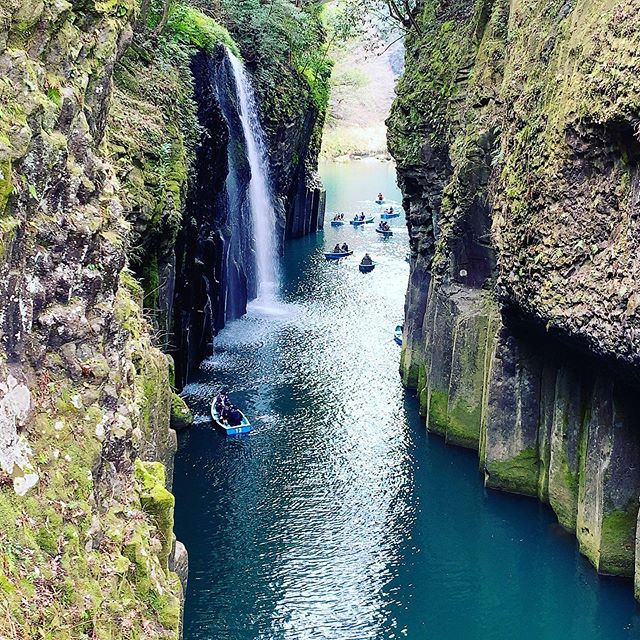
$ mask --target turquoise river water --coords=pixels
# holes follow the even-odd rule
[[[184,625],[184,640],[390,640],[398,638],[445,640],[570,639],[583,640],[640,638],[640,618],[629,581],[600,578],[578,553],[573,537],[562,532],[549,509],[532,500],[483,489],[476,453],[446,446],[440,438],[427,435],[413,393],[404,391],[398,377],[399,348],[393,341],[394,326],[401,320],[407,276],[407,233],[403,218],[392,221],[394,238],[381,240],[372,227],[331,229],[328,216],[325,230],[315,236],[288,242],[281,268],[281,290],[277,305],[253,305],[246,317],[229,324],[215,340],[215,352],[186,389],[186,397],[196,413],[196,425],[182,437],[175,467],[176,533],[189,549],[190,567]],[[323,165],[329,211],[379,210],[370,200],[380,191],[399,202],[393,165],[371,161]],[[221,383],[228,386],[233,400],[243,407],[254,424],[254,432],[239,439],[225,439],[208,420],[208,401]],[[322,254],[343,240],[355,248],[355,255],[337,264],[326,262]],[[372,274],[359,274],[356,263],[366,250],[378,264]]]

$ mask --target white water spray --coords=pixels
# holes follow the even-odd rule
[[[240,108],[240,116],[251,173],[249,193],[252,216],[257,268],[258,297],[265,301],[274,297],[277,284],[277,255],[274,235],[276,222],[273,200],[268,177],[268,157],[256,102],[251,83],[242,63],[232,52],[227,51],[233,72]]]

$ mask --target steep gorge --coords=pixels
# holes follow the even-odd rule
[[[189,418],[177,392],[188,372],[206,354],[215,331],[242,310],[251,291],[240,289],[234,308],[224,308],[229,281],[217,276],[230,236],[225,209],[217,206],[228,169],[225,157],[233,124],[221,117],[221,99],[209,91],[222,62],[222,45],[237,47],[228,32],[208,15],[189,5],[175,5],[160,36],[139,21],[151,7],[149,20],[159,17],[155,3],[16,0],[0,8],[0,448],[0,636],[14,638],[124,638],[177,637],[180,629],[182,592],[186,578],[186,553],[173,534],[172,460],[176,445],[175,427]],[[293,69],[278,96],[263,90],[267,131],[280,159],[274,170],[283,234],[302,235],[322,225],[323,197],[314,173],[324,112],[307,80]],[[234,149],[242,173],[242,148]],[[169,352],[186,355],[172,362]]]
[[[486,486],[538,497],[551,505],[561,524],[576,534],[580,548],[600,573],[636,576],[636,595],[640,595],[636,536],[640,483],[640,425],[638,416],[637,279],[638,205],[637,188],[640,40],[638,3],[572,1],[519,3],[494,0],[443,3],[426,1],[420,4],[418,30],[407,38],[406,68],[388,124],[390,149],[397,161],[411,243],[411,273],[407,299],[401,371],[406,385],[417,388],[428,429],[456,445],[478,449]]]

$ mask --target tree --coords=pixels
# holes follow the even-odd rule
[[[412,30],[421,35],[418,17],[420,9],[419,0],[340,0],[335,6],[332,16],[332,28],[338,39],[346,40],[358,34],[362,34],[373,27],[387,33],[400,32],[400,37]]]

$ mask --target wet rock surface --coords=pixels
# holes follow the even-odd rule
[[[407,38],[406,68],[388,124],[390,148],[397,161],[411,244],[411,273],[407,297],[401,372],[406,385],[417,387],[429,430],[442,434],[451,443],[478,448],[486,486],[538,497],[551,505],[563,526],[576,533],[581,550],[601,573],[632,575],[634,570],[639,489],[638,465],[637,362],[634,291],[637,287],[635,216],[637,206],[637,80],[638,12],[624,5],[537,3],[515,7],[503,2],[485,2],[473,7],[459,1],[442,5],[426,1],[421,5],[422,33]]]

